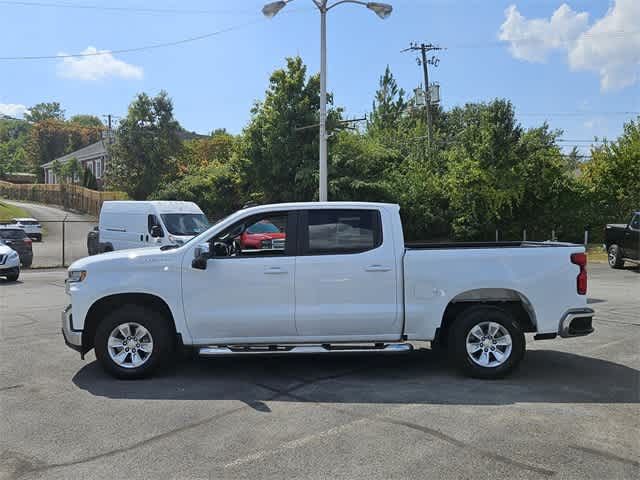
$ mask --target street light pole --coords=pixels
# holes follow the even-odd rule
[[[339,0],[328,6],[328,0],[312,0],[319,10],[321,17],[321,47],[320,70],[320,117],[319,125],[320,129],[319,136],[319,201],[328,201],[328,165],[327,158],[328,156],[326,122],[327,114],[326,110],[327,96],[326,88],[327,66],[326,53],[327,49],[326,44],[326,20],[327,12],[338,5],[345,3],[350,3],[364,6],[372,11],[382,19],[387,18],[393,10],[392,6],[384,3],[374,2],[366,2],[358,0]],[[294,0],[280,0],[266,4],[262,10],[263,14],[269,18],[273,17],[289,3]]]
[[[327,115],[326,110],[327,97],[326,88],[327,73],[326,50],[326,17],[327,13],[326,4],[326,0],[324,0],[322,4],[318,5],[320,10],[321,22],[321,41],[320,70],[320,117],[319,121],[320,125],[319,140],[319,201],[324,202],[328,201],[328,163],[327,159],[328,155],[328,138],[326,130],[326,119]]]

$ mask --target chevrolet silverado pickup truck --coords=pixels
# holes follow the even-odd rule
[[[499,378],[511,372],[524,357],[526,332],[534,333],[537,340],[591,334],[594,311],[587,306],[586,254],[583,246],[561,243],[513,242],[405,245],[398,205],[354,202],[320,202],[266,205],[243,209],[229,216],[185,244],[106,253],[78,260],[69,267],[66,289],[72,300],[62,314],[62,330],[66,344],[83,355],[92,348],[105,370],[119,379],[146,377],[171,358],[177,348],[191,348],[202,356],[373,353],[396,353],[412,351],[412,342],[430,341],[445,349],[462,372],[478,378]],[[238,239],[255,225],[269,223],[280,226],[283,241],[244,249]]]
[[[607,252],[609,265],[613,268],[623,268],[626,260],[636,264],[640,263],[640,210],[633,213],[631,218],[628,224],[607,224],[605,230],[605,248]]]

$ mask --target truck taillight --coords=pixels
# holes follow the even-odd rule
[[[587,272],[586,268],[587,262],[587,257],[586,253],[573,253],[570,258],[572,263],[580,267],[580,271],[577,277],[577,293],[584,296],[587,292]]]
[[[30,245],[32,244],[32,240],[29,238],[25,238],[24,241],[25,244]]]

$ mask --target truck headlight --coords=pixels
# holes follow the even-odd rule
[[[81,282],[86,278],[87,274],[86,270],[75,270],[73,271],[69,271],[68,273],[68,277],[67,281],[70,283],[74,283]]]

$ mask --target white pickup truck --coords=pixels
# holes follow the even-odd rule
[[[374,203],[332,202],[328,203],[294,203],[259,206],[238,211],[185,244],[106,253],[77,261],[68,268],[67,290],[72,302],[62,314],[62,328],[66,344],[84,354],[94,347],[97,358],[108,372],[121,379],[147,376],[169,359],[176,348],[192,348],[204,356],[224,355],[370,352],[393,353],[411,351],[413,342],[430,341],[447,349],[463,373],[484,379],[504,376],[521,362],[525,349],[525,332],[535,333],[535,340],[591,334],[593,310],[587,307],[586,257],[583,246],[560,243],[513,242],[405,245],[398,205]],[[268,229],[275,240],[256,242],[248,236]]]

